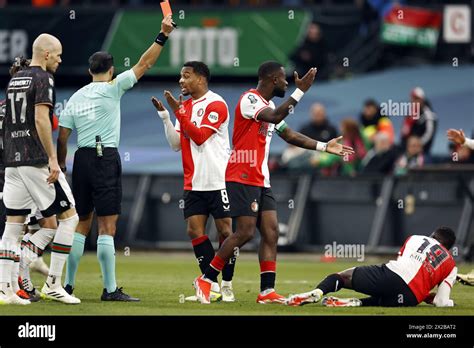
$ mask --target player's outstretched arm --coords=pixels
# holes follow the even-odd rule
[[[454,129],[449,129],[447,132],[447,136],[449,140],[459,145],[463,145],[468,147],[474,150],[474,139],[470,139],[466,137],[462,129],[458,130]]]
[[[72,131],[71,129],[64,127],[60,126],[59,129],[59,133],[57,141],[57,153],[58,163],[61,169],[65,174],[66,171],[66,165],[67,149],[67,145],[69,137]]]
[[[297,72],[294,72],[295,84],[297,88],[292,94],[285,102],[275,109],[267,108],[261,111],[257,116],[258,120],[276,124],[280,123],[284,118],[288,116],[290,112],[294,107],[301,99],[306,91],[308,91],[314,81],[317,72],[317,68],[312,68],[300,79]]]
[[[47,180],[48,183],[52,183],[56,182],[59,177],[60,170],[57,158],[52,139],[52,128],[50,119],[49,114],[51,106],[46,104],[36,104],[35,107],[35,124],[38,135],[45,151],[48,157],[50,174]]]
[[[156,97],[152,97],[151,100],[157,111],[159,116],[163,122],[165,133],[166,138],[171,148],[175,151],[180,151],[181,149],[180,136],[173,125],[170,119],[170,115],[168,111],[164,106],[161,101],[159,101]]]
[[[164,17],[161,26],[161,30],[155,41],[142,55],[140,59],[136,65],[132,69],[135,75],[138,81],[145,73],[149,69],[155,64],[157,60],[160,55],[165,43],[168,38],[169,34],[173,31],[172,19],[171,15]]]
[[[302,134],[293,130],[285,124],[277,127],[277,131],[281,138],[288,143],[298,147],[313,150],[323,151],[340,156],[350,155],[354,153],[353,147],[346,146],[338,143],[338,141],[342,139],[342,136],[331,140],[327,143],[317,141]],[[280,126],[280,131],[278,128]]]

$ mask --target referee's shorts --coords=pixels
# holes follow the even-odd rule
[[[76,202],[76,209],[79,216],[88,215],[95,210],[97,216],[102,216],[117,215],[121,213],[122,187],[121,181],[122,169],[120,156],[117,148],[103,148],[103,157],[98,157],[95,148],[79,148],[76,152],[74,158],[72,177],[72,189]]]

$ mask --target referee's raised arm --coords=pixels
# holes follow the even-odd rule
[[[156,38],[154,43],[143,53],[136,65],[134,65],[132,69],[135,75],[138,81],[145,73],[149,69],[155,64],[167,40],[169,35],[173,30],[174,28],[172,24],[172,16],[168,14],[163,20],[161,24],[161,30]]]

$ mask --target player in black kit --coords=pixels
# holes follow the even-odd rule
[[[0,303],[25,305],[31,302],[17,296],[12,288],[12,270],[15,258],[19,255],[20,245],[19,240],[26,217],[31,211],[32,206],[38,207],[44,218],[44,227],[39,231],[40,235],[54,234],[51,257],[50,271],[41,292],[47,298],[70,304],[78,304],[80,300],[67,294],[61,286],[61,276],[72,242],[74,232],[78,222],[78,218],[74,205],[74,199],[65,177],[59,167],[52,139],[52,127],[51,123],[55,101],[55,94],[53,74],[61,62],[62,46],[57,38],[48,34],[40,34],[34,42],[32,59],[29,67],[16,73],[8,83],[6,94],[6,110],[3,125],[3,157],[5,168],[4,202],[6,209],[7,221],[0,245]],[[59,225],[56,220],[57,214]]]

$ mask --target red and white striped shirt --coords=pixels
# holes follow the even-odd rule
[[[181,150],[184,175],[184,189],[196,191],[212,191],[225,189],[225,173],[227,164],[230,154],[230,148],[228,131],[229,115],[227,104],[221,96],[209,90],[206,94],[197,100],[188,99],[183,102],[183,106],[186,114],[191,116],[190,120],[198,128],[209,128],[215,132],[203,143],[199,145],[190,139],[188,135],[181,131],[179,120],[176,121],[175,128],[180,134]]]
[[[427,298],[430,292],[435,286],[445,284],[451,288],[456,280],[457,270],[454,259],[447,249],[435,239],[421,235],[413,235],[407,239],[400,250],[398,259],[390,261],[386,265],[389,269],[401,277],[406,283],[420,302]]]
[[[241,183],[254,186],[265,187],[270,187],[270,181],[268,165],[268,159],[271,140],[274,130],[284,124],[283,120],[279,125],[257,120],[257,117],[261,111],[267,108],[275,108],[274,102],[265,100],[256,89],[252,89],[245,92],[240,98],[235,110],[235,114],[233,134],[232,140],[233,144],[233,148],[226,172],[226,181]]]

